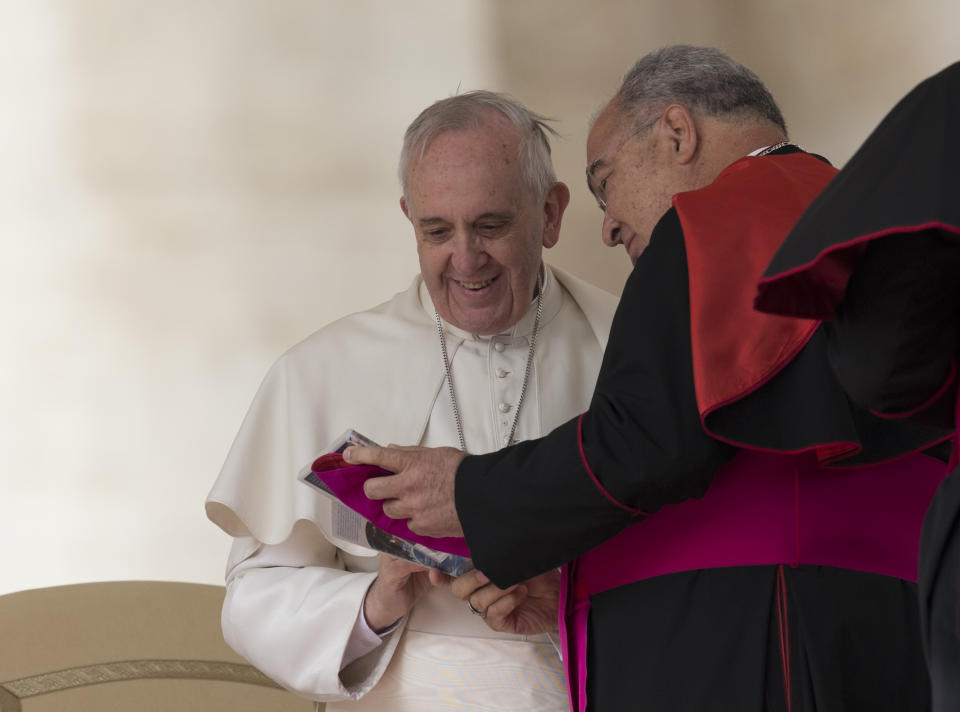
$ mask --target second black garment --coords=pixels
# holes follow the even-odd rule
[[[843,388],[862,405],[905,425],[914,421],[959,428],[957,383],[960,360],[960,170],[960,66],[958,62],[924,81],[899,102],[802,217],[772,261],[759,285],[757,307],[773,313],[831,319],[825,330],[829,338],[829,359]],[[933,689],[933,708],[939,712],[960,709],[960,467],[956,467],[936,492],[923,524],[918,577],[921,628]]]

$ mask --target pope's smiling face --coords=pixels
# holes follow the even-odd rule
[[[498,114],[491,114],[482,127],[444,131],[434,137],[421,158],[414,153],[407,174],[406,195],[400,206],[414,227],[422,276],[439,315],[449,323],[474,334],[489,335],[505,331],[517,323],[530,306],[541,261],[541,248],[555,244],[560,222],[548,220],[549,212],[523,179],[518,156],[519,133],[509,121]]]

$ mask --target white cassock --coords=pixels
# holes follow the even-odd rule
[[[349,427],[380,443],[459,446],[455,420],[446,385],[432,302],[419,275],[410,288],[378,307],[333,322],[289,350],[271,368],[257,394],[206,503],[208,517],[235,538],[227,568],[227,592],[222,618],[224,637],[235,650],[280,684],[310,699],[328,701],[327,711],[388,712],[443,710],[567,710],[568,706],[559,657],[548,635],[524,636],[493,632],[445,587],[434,588],[389,632],[380,637],[368,628],[362,614],[363,599],[378,570],[378,552],[339,540],[331,532],[329,501],[296,478],[298,473]],[[538,437],[588,408],[617,298],[549,266],[545,271],[542,315],[530,374],[514,437],[516,441]],[[468,450],[476,454],[501,448],[510,430],[518,404],[537,304],[507,333],[481,338],[444,323],[447,347]]]

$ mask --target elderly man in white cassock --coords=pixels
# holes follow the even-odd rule
[[[207,501],[208,516],[234,539],[228,562],[222,624],[227,643],[278,683],[309,699],[328,702],[326,711],[567,710],[561,663],[549,634],[531,636],[491,630],[473,609],[451,593],[449,581],[436,572],[338,539],[331,527],[330,501],[298,480],[297,474],[349,427],[378,442],[458,447],[469,453],[487,453],[511,442],[542,436],[588,407],[617,299],[542,262],[541,252],[556,244],[570,191],[554,175],[545,120],[509,97],[490,92],[472,92],[435,102],[406,131],[400,162],[403,212],[413,226],[421,271],[408,289],[385,303],[328,324],[285,353],[266,375]],[[530,610],[555,625],[558,575],[552,571],[508,590],[502,610]]]

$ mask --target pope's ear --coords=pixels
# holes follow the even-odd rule
[[[570,199],[570,190],[564,182],[555,182],[548,191],[544,201],[544,225],[542,243],[545,248],[550,248],[556,245],[559,240],[560,230],[563,215]]]
[[[400,206],[403,213],[406,218],[412,222],[408,209],[405,197],[400,197]]]

